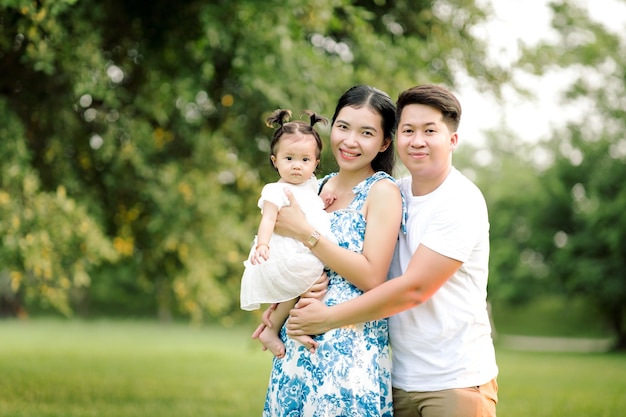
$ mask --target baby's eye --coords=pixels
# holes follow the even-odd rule
[[[291,161],[293,158],[290,156],[285,157],[286,160]]]
[[[307,162],[311,160],[311,159],[307,157],[306,157],[302,159],[304,160],[302,161]]]

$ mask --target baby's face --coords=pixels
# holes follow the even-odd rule
[[[293,184],[300,184],[310,179],[319,163],[317,144],[315,138],[311,135],[291,134],[285,134],[280,140],[278,144],[276,154],[271,156],[271,160],[278,171],[282,181]]]

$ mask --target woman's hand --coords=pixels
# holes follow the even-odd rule
[[[311,227],[308,223],[302,210],[290,190],[285,189],[285,193],[290,201],[290,205],[282,207],[278,213],[275,225],[274,232],[280,235],[293,238],[300,241],[304,240],[309,234]]]
[[[309,289],[309,290],[301,295],[301,298],[309,298],[316,299],[322,301],[327,292],[329,281],[328,277],[324,271],[315,283]]]
[[[259,336],[266,327],[271,328],[272,324],[270,320],[270,315],[276,308],[278,304],[274,303],[269,306],[262,314],[262,322],[254,331],[251,336],[254,339],[258,339]],[[263,346],[263,350],[267,350],[265,346]]]

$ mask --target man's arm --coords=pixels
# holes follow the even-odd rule
[[[384,318],[412,308],[428,300],[461,266],[462,262],[444,256],[424,246],[420,245],[413,255],[405,273],[399,277],[392,279],[352,300],[329,307],[320,302],[313,300],[301,300],[291,312],[287,325],[288,333],[292,335],[321,334],[333,328]]]

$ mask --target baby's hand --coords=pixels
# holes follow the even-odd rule
[[[270,249],[268,245],[264,244],[258,244],[256,248],[250,259],[251,264],[256,265],[260,264],[268,260],[270,255]]]
[[[324,203],[324,209],[328,208],[337,198],[336,195],[328,193],[322,193],[321,196],[320,196]]]

